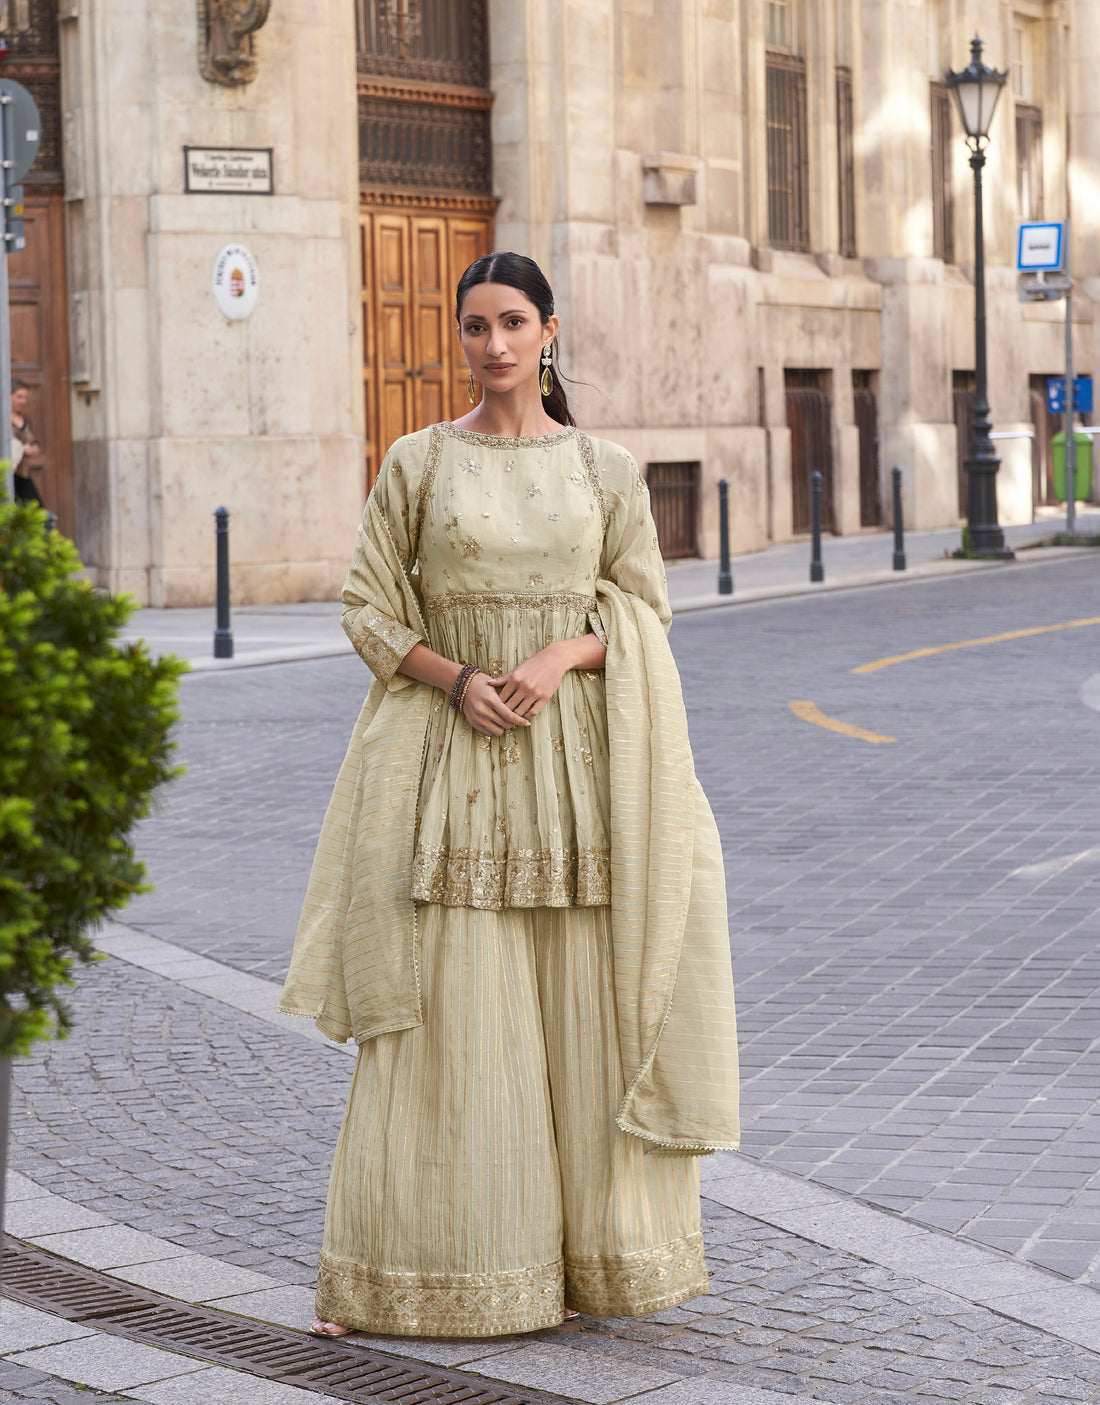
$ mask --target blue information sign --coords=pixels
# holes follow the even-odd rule
[[[1080,413],[1090,413],[1093,408],[1093,380],[1090,375],[1074,378],[1074,409]],[[1047,404],[1048,412],[1054,414],[1064,414],[1066,409],[1065,377],[1047,377]]]

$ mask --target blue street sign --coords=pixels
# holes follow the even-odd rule
[[[1063,266],[1065,235],[1065,224],[1061,222],[1031,222],[1019,225],[1017,251],[1017,271],[1024,272],[1059,271]]]
[[[1066,407],[1065,377],[1047,377],[1047,411],[1052,414],[1064,414]],[[1093,408],[1093,381],[1091,375],[1074,378],[1074,409],[1080,413],[1090,413]]]

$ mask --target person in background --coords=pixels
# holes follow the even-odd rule
[[[29,387],[17,378],[13,378],[11,395],[12,459],[14,470],[14,495],[16,500],[36,502],[40,505],[44,505],[37,485],[32,476],[42,468],[42,452],[32,425],[26,413],[29,396]]]

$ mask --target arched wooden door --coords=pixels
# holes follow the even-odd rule
[[[453,327],[453,294],[459,275],[473,260],[492,249],[495,201],[492,197],[486,0],[357,0],[361,203],[360,236],[364,339],[363,354],[366,437],[366,481],[369,489],[387,447],[401,435],[468,410],[466,369]]]
[[[27,86],[38,104],[42,125],[37,162],[24,180],[26,250],[9,256],[12,374],[26,383],[31,391],[29,414],[43,450],[42,469],[35,477],[46,506],[57,514],[59,530],[73,535],[72,444],[68,349],[60,97],[60,68],[57,0],[0,0],[0,28],[11,49],[3,74]]]

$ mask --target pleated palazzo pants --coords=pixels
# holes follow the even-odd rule
[[[667,1155],[615,1127],[615,1113],[625,1090],[616,1030],[608,907],[483,910],[426,904],[418,906],[424,1025],[378,1037],[361,1046],[333,1165],[316,1304],[319,1317],[355,1328],[396,1335],[481,1337],[536,1330],[562,1321],[565,1307],[599,1316],[635,1316],[662,1310],[708,1291],[700,1223],[698,1157]]]

